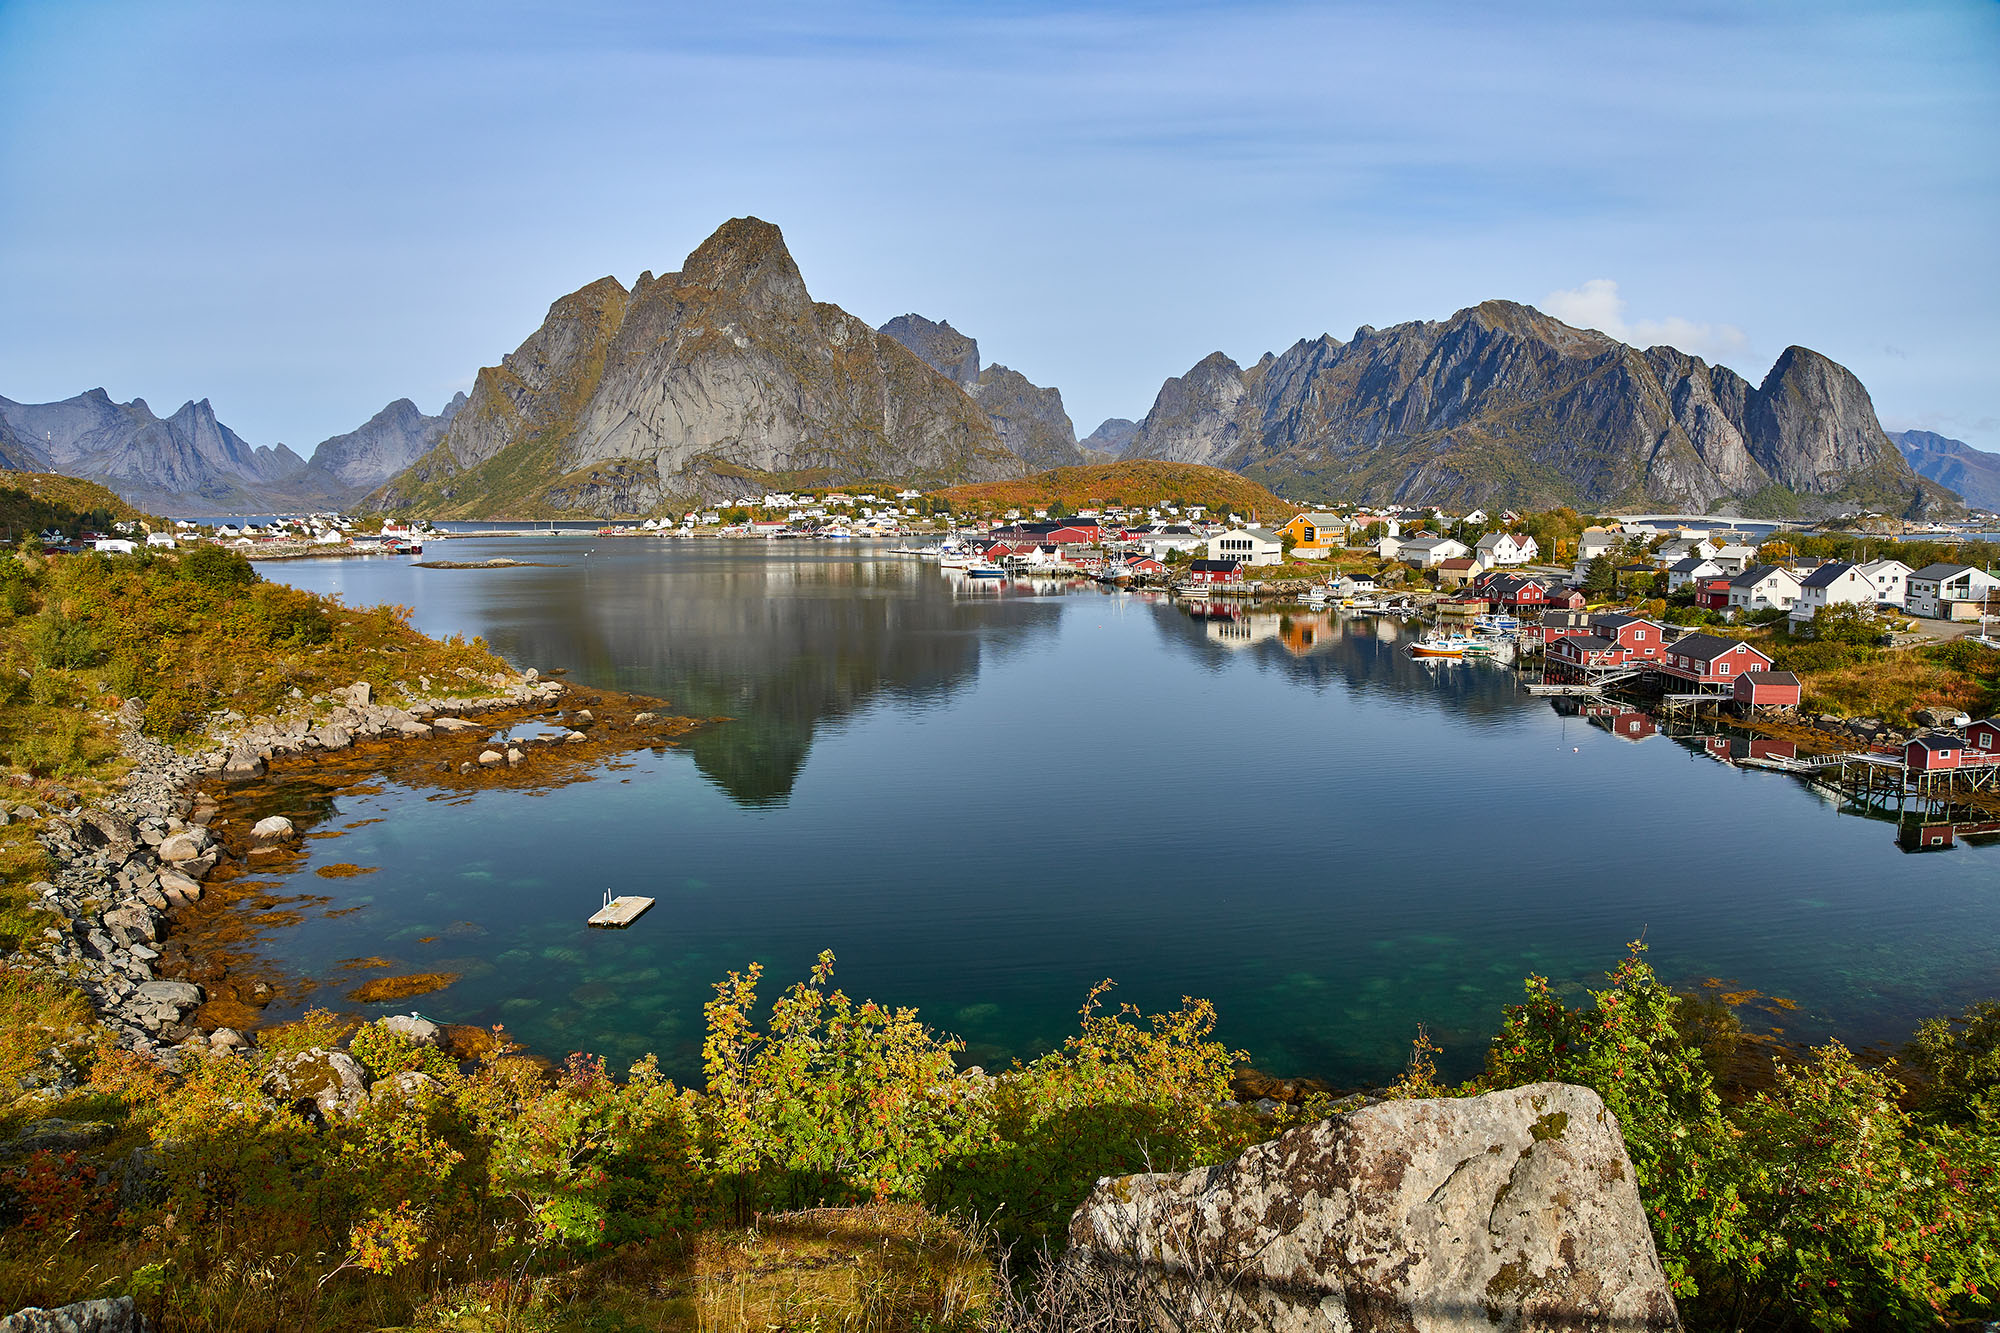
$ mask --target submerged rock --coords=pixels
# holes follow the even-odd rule
[[[1167,1326],[1188,1305],[1223,1315],[1226,1326],[1297,1333],[1335,1328],[1357,1333],[1503,1328],[1525,1333],[1570,1329],[1679,1330],[1679,1319],[1656,1253],[1617,1122],[1594,1091],[1568,1084],[1544,1083],[1473,1098],[1383,1102],[1290,1132],[1211,1169],[1101,1180],[1071,1221],[1072,1262],[1143,1276],[1152,1316]]]

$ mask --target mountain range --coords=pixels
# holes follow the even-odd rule
[[[407,399],[398,399],[354,431],[322,441],[307,461],[285,446],[253,447],[216,418],[209,400],[190,401],[168,418],[158,418],[142,398],[118,404],[101,387],[59,402],[25,405],[0,396],[0,468],[21,471],[52,471],[96,481],[148,512],[221,514],[293,509],[335,509],[347,506],[404,469],[439,440],[466,397],[459,393],[437,417],[426,416]]]
[[[1967,504],[1982,509],[2000,511],[2000,455],[1976,449],[1961,441],[1928,431],[1907,430],[1890,436],[1911,466],[1918,474],[1959,494]]]
[[[1489,301],[1441,319],[1303,340],[1244,367],[1218,351],[1164,382],[1144,420],[1108,419],[1080,443],[1059,391],[981,358],[978,342],[945,322],[907,313],[875,328],[835,305],[813,301],[777,227],[753,217],[727,221],[670,274],[599,279],[554,302],[541,326],[434,417],[401,398],[354,431],[321,442],[307,462],[285,446],[254,448],[219,422],[205,399],[160,420],[142,400],[115,404],[101,388],[58,403],[27,405],[0,398],[0,467],[50,469],[99,480],[136,503],[174,513],[357,506],[438,517],[646,514],[803,486],[894,480],[929,489],[1117,458],[1192,462],[1233,470],[1296,498],[1521,507],[1569,504],[1598,513],[1634,507],[1804,517],[1860,509],[1945,516],[1960,511],[1955,491],[2000,500],[2000,460],[1939,436],[1884,434],[1864,386],[1845,368],[1809,348],[1788,347],[1759,383],[1670,347],[1637,348],[1513,302]]]
[[[1949,507],[1953,498],[1918,477],[1882,430],[1865,389],[1850,372],[1818,353],[1795,346],[1784,351],[1760,386],[1670,347],[1634,348],[1596,331],[1577,329],[1525,305],[1492,300],[1442,320],[1360,329],[1345,343],[1330,336],[1299,342],[1246,368],[1217,352],[1165,383],[1124,456],[1204,463],[1236,470],[1288,493],[1461,506],[1573,504],[1591,511],[1645,506],[1706,512],[1726,504],[1746,514],[1788,514],[1862,508],[1901,514],[1927,486],[1930,504]]]

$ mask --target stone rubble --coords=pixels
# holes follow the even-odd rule
[[[529,675],[512,682],[496,677],[497,694],[467,699],[424,698],[404,708],[375,702],[365,681],[303,703],[321,713],[253,720],[225,714],[215,748],[188,756],[140,733],[138,709],[121,711],[123,753],[134,764],[120,792],[101,807],[50,810],[38,837],[58,869],[53,879],[30,886],[50,920],[38,937],[23,943],[23,961],[58,972],[75,983],[121,1046],[174,1064],[174,1047],[190,1042],[231,1047],[247,1041],[231,1029],[204,1038],[190,1019],[205,997],[199,985],[156,976],[172,911],[198,901],[225,851],[207,826],[217,810],[209,799],[186,789],[202,775],[240,781],[263,777],[273,757],[342,748],[366,738],[451,736],[479,726],[459,715],[554,701],[567,687]],[[291,843],[298,835],[290,821],[278,815],[257,824],[252,836],[261,847]],[[0,805],[8,820],[35,820],[44,814],[29,805]]]

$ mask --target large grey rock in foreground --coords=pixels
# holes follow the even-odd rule
[[[0,1333],[147,1333],[152,1325],[138,1312],[130,1296],[85,1301],[50,1309],[29,1307],[0,1320]]]
[[[1151,1321],[1168,1329],[1195,1325],[1316,1333],[1603,1330],[1679,1330],[1678,1316],[1654,1247],[1617,1122],[1594,1091],[1548,1082],[1474,1098],[1386,1102],[1287,1133],[1220,1167],[1184,1173],[1103,1179],[1071,1220],[1074,1262],[1143,1277]]]

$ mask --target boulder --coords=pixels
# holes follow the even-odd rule
[[[367,1077],[364,1069],[353,1057],[342,1051],[313,1048],[277,1062],[264,1078],[263,1091],[276,1100],[289,1104],[311,1101],[322,1116],[329,1120],[354,1115],[364,1103],[367,1095]]]
[[[14,1159],[40,1151],[67,1152],[89,1148],[111,1137],[117,1131],[115,1126],[105,1122],[81,1121],[52,1117],[31,1122],[23,1129],[0,1145],[0,1159]]]
[[[0,1333],[150,1333],[151,1325],[137,1309],[131,1296],[82,1301],[52,1309],[28,1307],[0,1320]]]
[[[134,996],[135,1001],[152,1006],[170,1007],[181,1014],[200,1005],[205,997],[201,987],[193,983],[174,980],[153,980],[139,985]]]
[[[504,756],[496,750],[488,749],[481,752],[478,758],[478,763],[483,766],[492,766],[505,762]]]
[[[81,841],[88,847],[130,850],[138,839],[137,831],[131,822],[111,812],[102,810],[88,810],[80,818],[77,831]]]
[[[447,733],[457,733],[477,729],[476,724],[461,718],[447,717],[436,718],[431,724],[434,730]]]
[[[1531,1333],[1588,1328],[1678,1331],[1679,1318],[1658,1259],[1617,1122],[1594,1091],[1566,1084],[1542,1083],[1473,1098],[1381,1102],[1285,1134],[1213,1169],[1101,1180],[1071,1220],[1071,1262],[1129,1287],[1154,1323],[1171,1327],[1190,1309],[1221,1317],[1218,1326],[1291,1333],[1335,1329],[1359,1333],[1501,1328]]]
[[[214,840],[204,827],[196,826],[164,838],[157,850],[160,860],[171,863],[183,863],[197,860],[205,854]]]
[[[262,778],[268,770],[263,759],[256,754],[248,751],[238,751],[230,754],[224,761],[221,768],[221,775],[226,778],[240,780]]]
[[[315,730],[311,734],[313,740],[324,749],[333,750],[343,749],[350,745],[353,739],[352,734],[345,727],[329,724]]]
[[[506,762],[510,765],[517,765],[524,761],[525,756],[523,751],[518,748],[510,746],[506,753]]]
[[[397,1106],[413,1102],[420,1103],[441,1091],[441,1086],[435,1078],[419,1071],[404,1071],[374,1084],[369,1093],[370,1100],[378,1105]]]
[[[390,1015],[377,1021],[383,1029],[394,1033],[419,1046],[435,1046],[439,1044],[441,1030],[438,1024],[414,1014],[404,1015]]]
[[[372,686],[366,682],[356,682],[341,693],[348,706],[356,709],[368,707],[372,700]]]
[[[280,843],[292,841],[298,836],[295,827],[287,817],[274,815],[260,820],[253,826],[251,833],[253,840],[262,843]]]

